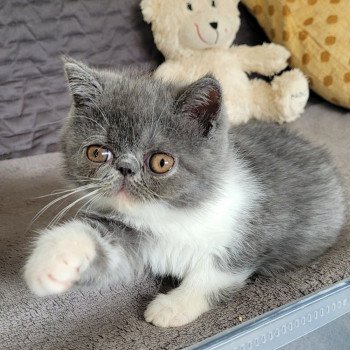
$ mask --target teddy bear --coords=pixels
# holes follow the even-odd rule
[[[221,84],[226,110],[232,124],[242,124],[253,118],[260,120],[280,123],[293,121],[299,117],[303,111],[309,96],[308,81],[301,71],[297,69],[286,71],[272,79],[271,84],[261,79],[249,79],[247,73],[258,73],[263,75],[270,76],[282,71],[287,67],[290,54],[283,46],[272,43],[265,43],[259,46],[231,45],[236,36],[240,23],[238,4],[240,0],[142,0],[140,4],[145,21],[151,24],[153,34],[156,45],[165,58],[165,62],[156,69],[154,76],[165,81],[183,84],[189,84],[209,73],[215,76]]]

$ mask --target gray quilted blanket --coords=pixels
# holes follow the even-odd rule
[[[67,113],[69,101],[60,58],[61,54],[68,54],[78,59],[86,60],[90,63],[104,67],[132,64],[145,65],[154,67],[160,56],[155,49],[151,31],[143,21],[138,0],[119,1],[115,0],[57,0],[53,1],[31,0],[0,1],[0,157],[7,158],[49,152],[57,149],[58,132],[63,118]]]

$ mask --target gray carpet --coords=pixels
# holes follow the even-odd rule
[[[306,267],[287,273],[276,278],[256,277],[229,302],[206,314],[192,324],[176,329],[160,329],[146,323],[143,318],[144,307],[156,293],[159,286],[154,281],[148,280],[138,285],[123,287],[119,286],[102,290],[94,290],[82,289],[60,296],[41,299],[30,294],[21,278],[20,271],[30,247],[29,243],[33,235],[28,226],[35,213],[50,199],[38,197],[63,187],[60,175],[60,155],[56,153],[0,162],[0,350],[35,349],[51,350],[66,349],[78,350],[87,349],[180,349],[195,343],[239,323],[241,318],[245,321],[272,309],[320,289],[344,278],[350,276],[350,242],[349,227],[345,228],[342,236],[334,248],[321,258]],[[318,143],[326,145],[334,155],[347,188],[350,188],[350,114],[325,104],[311,102],[304,117],[292,125]],[[35,224],[34,228],[43,227],[52,217],[57,207],[43,215]]]

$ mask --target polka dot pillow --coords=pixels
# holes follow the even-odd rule
[[[256,17],[259,23],[264,29],[270,40],[286,46],[291,52],[291,65],[300,68],[308,77],[310,81],[310,87],[316,92],[332,103],[345,107],[350,109],[350,0],[241,0]]]

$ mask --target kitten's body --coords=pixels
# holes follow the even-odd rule
[[[91,188],[86,188],[88,194],[95,190],[99,196],[90,210],[77,220],[43,232],[26,266],[25,277],[32,290],[41,296],[68,290],[75,282],[101,284],[112,280],[125,281],[149,270],[156,275],[172,275],[182,280],[181,285],[165,295],[161,293],[148,307],[145,314],[148,321],[160,326],[177,326],[191,321],[210,308],[214,299],[219,299],[222,294],[240,287],[253,272],[271,273],[304,264],[323,253],[336,240],[345,217],[344,199],[340,184],[327,154],[279,126],[263,124],[249,124],[229,130],[224,112],[221,108],[221,93],[216,81],[206,77],[184,90],[162,84],[146,77],[139,78],[94,71],[78,63],[68,61],[66,68],[74,101],[72,114],[65,127],[63,146],[68,177],[78,186],[91,179]],[[174,167],[166,174],[159,176],[146,169],[149,152],[166,152],[175,158]],[[89,163],[84,152],[87,145],[102,144],[114,151],[113,161],[98,165]],[[126,166],[132,175],[125,175]]]

